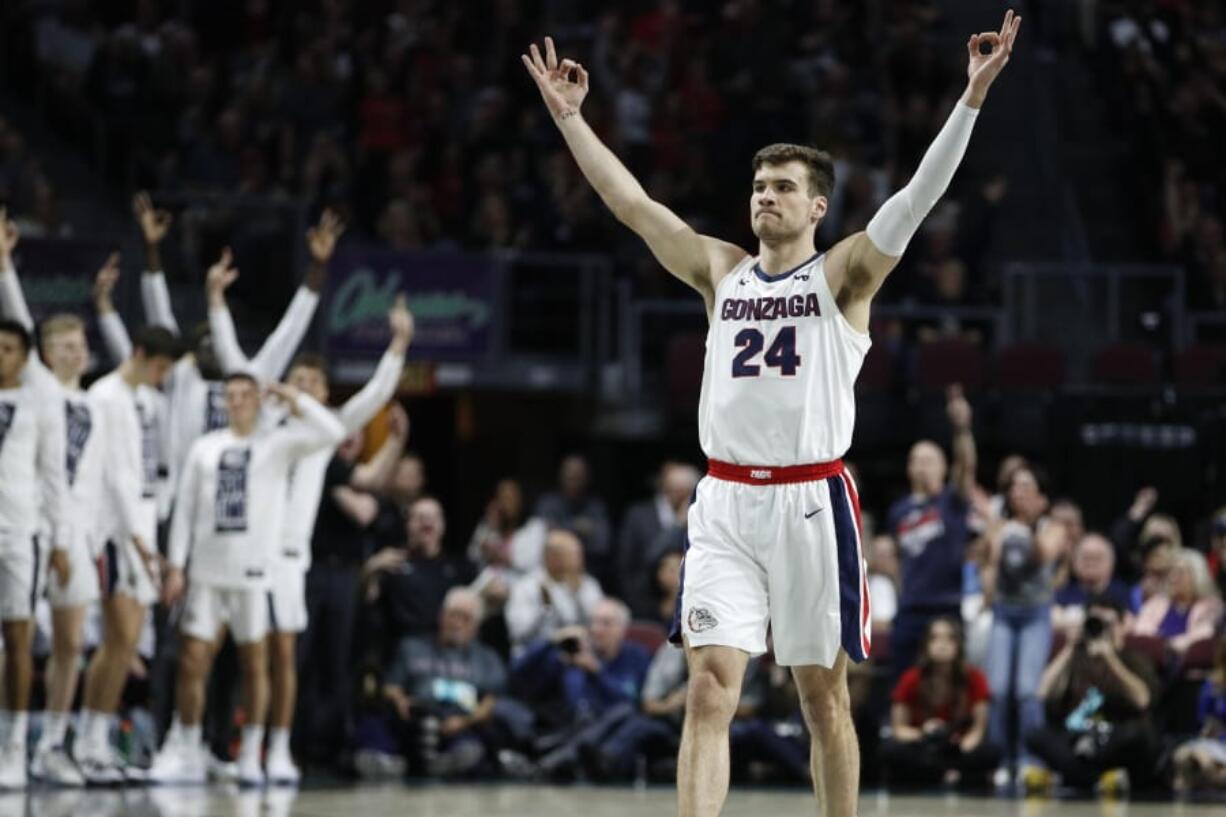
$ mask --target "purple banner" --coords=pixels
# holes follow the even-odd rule
[[[346,363],[378,360],[390,338],[386,315],[396,295],[404,292],[415,318],[416,329],[411,354],[416,360],[475,361],[488,355],[493,338],[494,298],[494,264],[484,256],[441,252],[404,253],[377,249],[341,248],[333,259],[321,311],[326,355],[335,362]]]

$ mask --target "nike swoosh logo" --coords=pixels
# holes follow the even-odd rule
[[[808,519],[821,512],[821,508],[818,509],[805,514],[805,518]]]

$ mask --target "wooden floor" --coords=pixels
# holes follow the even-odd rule
[[[126,792],[35,792],[28,794],[0,793],[0,817],[269,817],[300,815],[307,817],[549,817],[665,817],[675,813],[675,792],[665,787],[640,790],[622,788],[497,785],[408,787],[396,784],[350,788],[250,791],[222,787],[137,790]],[[927,797],[893,797],[867,791],[862,797],[860,816],[925,817],[1135,817],[1226,815],[1226,804],[997,800],[938,795]],[[723,813],[727,817],[809,817],[816,812],[812,797],[798,791],[734,790]]]

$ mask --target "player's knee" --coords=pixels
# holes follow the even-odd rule
[[[702,721],[731,721],[736,709],[737,701],[736,690],[722,683],[713,671],[701,670],[692,675],[689,681],[687,703],[687,715]]]
[[[79,628],[74,630],[68,629],[63,629],[55,632],[52,645],[54,656],[59,659],[74,660],[83,651],[84,643],[83,634]]]
[[[804,692],[801,700],[803,714],[811,732],[816,733],[824,733],[834,728],[842,720],[848,716],[850,704],[849,694],[845,684],[835,684]]]

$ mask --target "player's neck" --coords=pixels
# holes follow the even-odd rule
[[[140,380],[135,361],[131,358],[119,366],[119,373],[121,378],[129,387],[134,388],[140,385]]]
[[[80,391],[81,375],[55,373],[55,377],[62,387],[70,391]]]
[[[232,422],[230,426],[231,433],[239,437],[245,437],[250,436],[255,430],[257,424],[253,421],[248,423],[244,423]]]
[[[810,259],[815,251],[812,235],[807,234],[791,241],[775,243],[760,242],[758,263],[763,272],[769,276],[777,275],[800,266]]]

